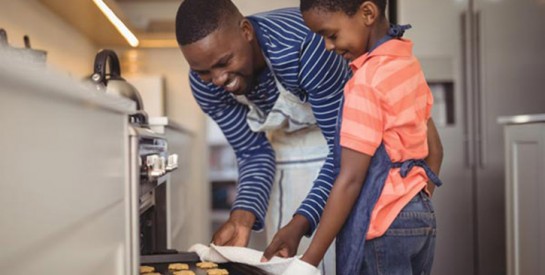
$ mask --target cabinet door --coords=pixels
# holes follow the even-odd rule
[[[507,274],[512,275],[535,274],[545,274],[545,230],[545,205],[543,201],[545,190],[544,180],[545,176],[545,123],[538,124],[507,126],[505,131],[506,141],[505,145],[506,159],[506,184],[507,254]]]
[[[473,219],[473,207],[474,203],[472,179],[472,172],[473,159],[470,159],[470,138],[469,128],[472,121],[465,95],[467,91],[465,75],[466,70],[463,50],[466,32],[467,4],[459,1],[447,0],[398,0],[398,21],[402,24],[410,24],[414,27],[407,31],[405,36],[414,41],[414,51],[421,63],[428,82],[444,81],[453,83],[454,122],[447,125],[437,125],[444,149],[444,158],[440,176],[445,184],[436,190],[433,199],[436,212],[438,227],[436,250],[432,274],[438,274],[445,275],[474,274],[474,253],[475,249]]]
[[[46,78],[42,75],[30,74],[21,79],[10,79],[0,76],[0,122],[2,126],[0,133],[0,151],[3,157],[0,161],[1,188],[0,199],[0,260],[1,274],[73,274],[84,273],[120,275],[130,274],[129,250],[128,201],[127,128],[127,118],[125,114],[103,110],[97,102],[81,101],[54,93],[49,93],[53,84],[38,81]],[[71,92],[78,95],[90,92],[76,87]]]

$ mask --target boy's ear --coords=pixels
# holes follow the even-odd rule
[[[360,6],[360,8],[359,8],[363,21],[365,25],[369,26],[375,23],[375,22],[380,15],[380,12],[378,6],[371,1],[364,1]]]

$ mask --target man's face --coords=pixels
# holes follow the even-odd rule
[[[236,95],[240,95],[248,93],[253,87],[254,83],[254,65],[252,45],[253,33],[248,25],[249,21],[243,24],[230,26],[222,26],[207,36],[198,41],[181,47],[182,52],[189,64],[191,69],[198,74],[201,79],[207,83],[211,82],[215,85],[223,88],[227,91]]]
[[[352,61],[363,54],[367,51],[370,31],[363,21],[359,11],[354,16],[349,16],[342,12],[331,12],[318,9],[312,9],[303,13],[303,17],[306,25],[314,32],[320,35],[324,38],[327,51],[333,51],[349,61]]]

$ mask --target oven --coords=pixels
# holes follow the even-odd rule
[[[167,245],[166,187],[167,180],[170,176],[169,172],[177,168],[177,155],[168,155],[168,143],[164,136],[156,133],[138,123],[133,123],[129,130],[130,185],[131,209],[130,227],[132,259],[139,259],[140,255],[146,255],[168,253]]]
[[[139,274],[139,264],[153,264],[159,269],[164,270],[170,262],[196,263],[199,259],[195,253],[181,252],[174,250],[169,250],[167,244],[167,184],[172,171],[178,167],[178,156],[174,154],[168,155],[168,143],[165,136],[150,129],[148,117],[144,109],[144,105],[138,91],[121,77],[119,59],[114,51],[107,49],[103,49],[95,56],[94,72],[91,79],[96,89],[118,96],[122,96],[131,99],[136,103],[137,111],[129,115],[129,134],[128,163],[129,183],[126,188],[129,199],[127,203],[128,219],[126,227],[128,231],[127,244],[129,253],[128,262],[130,273],[134,275]],[[161,273],[167,275],[168,270]]]

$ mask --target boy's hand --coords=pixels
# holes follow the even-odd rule
[[[291,257],[295,255],[301,239],[309,229],[310,226],[306,218],[300,215],[295,215],[291,221],[285,226],[278,231],[275,235],[272,241],[269,245],[265,250],[263,255],[262,262],[267,262],[274,256],[287,257]]]
[[[248,245],[252,227],[255,221],[255,216],[250,212],[243,210],[234,210],[231,214],[229,220],[227,221],[217,230],[212,239],[212,243],[216,245],[223,246],[234,246],[245,247]]]

